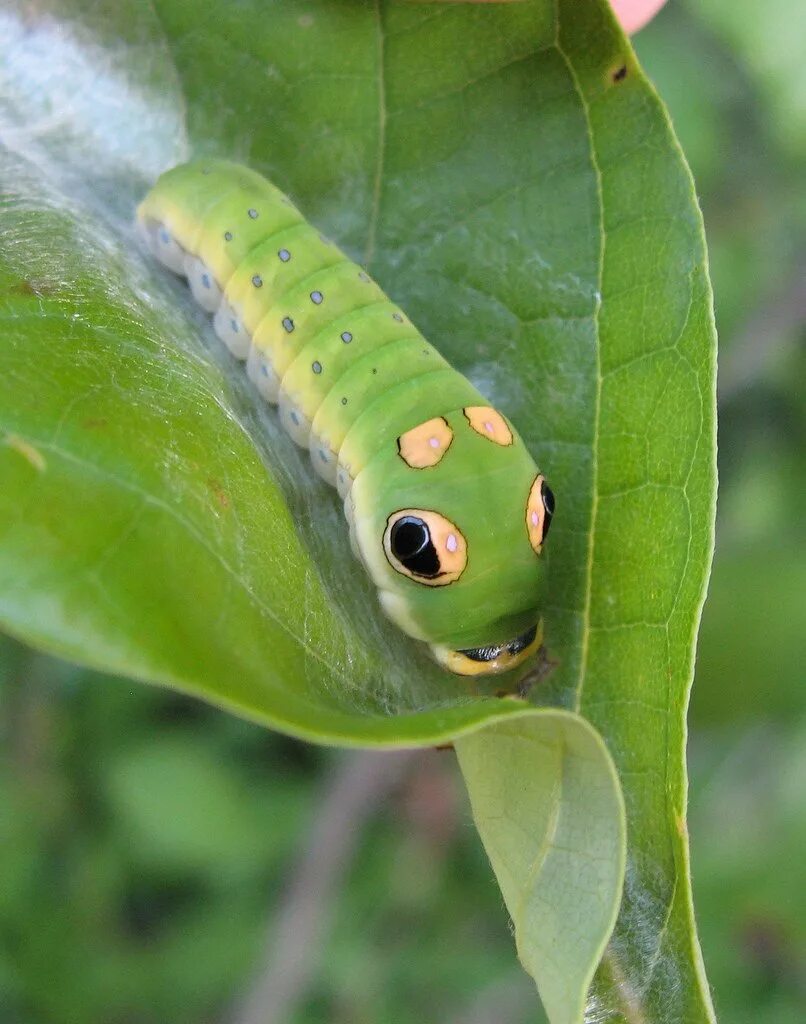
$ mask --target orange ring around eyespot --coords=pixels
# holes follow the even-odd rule
[[[541,553],[542,545],[545,534],[546,512],[542,494],[542,489],[545,479],[542,474],[538,474],[531,486],[526,507],[526,526],[531,546],[537,554]]]
[[[397,510],[389,516],[383,538],[383,547],[386,558],[395,571],[417,583],[432,587],[446,586],[458,580],[467,565],[467,541],[456,525],[436,511],[408,508]],[[393,526],[401,519],[410,516],[423,520],[426,525],[439,561],[440,571],[436,576],[424,576],[414,573],[401,563],[391,550],[391,535]]]

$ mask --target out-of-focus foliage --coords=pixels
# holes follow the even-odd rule
[[[806,711],[803,648],[806,583],[806,353],[800,280],[806,259],[803,166],[795,147],[793,111],[803,110],[793,81],[763,55],[785,52],[805,35],[796,0],[766,6],[764,51],[753,51],[753,34],[730,28],[728,0],[720,22],[713,16],[717,3],[672,5],[635,40],[640,57],[667,102],[695,175],[706,218],[721,344],[720,505],[715,569],[704,618],[692,707],[690,824],[699,929],[720,1020],[728,1024],[800,1024],[806,1017]],[[5,1024],[101,1024],[114,1019],[144,1024],[223,1021],[255,964],[322,781],[332,769],[331,756],[230,718],[189,700],[77,671],[5,646],[0,679],[0,1016]],[[537,1024],[529,982],[515,967],[498,891],[472,829],[448,755],[435,755],[420,767],[367,832],[332,913],[332,929],[312,987],[292,1024],[468,1023],[471,1007],[494,1024]]]
[[[783,53],[792,37],[804,38],[806,16],[796,0],[765,5],[765,34],[755,42],[737,26],[729,33],[727,3],[717,30],[713,14],[671,6],[635,40],[638,53],[668,104],[678,134],[692,166],[705,217],[720,343],[719,461],[720,477],[716,558],[704,615],[692,707],[694,723],[803,713],[806,670],[802,660],[806,601],[806,459],[806,199],[803,162],[783,140],[796,129],[795,108],[806,121],[806,98],[796,75],[784,102],[771,102],[777,94],[764,71],[770,36],[779,39]],[[735,5],[735,19],[740,22],[743,5]],[[704,6],[709,12],[721,5],[712,0]],[[776,89],[782,88],[781,76],[775,72]]]
[[[692,793],[689,823],[693,838],[696,894],[701,937],[720,1019],[728,1024],[800,1024],[806,1017],[806,878],[803,853],[806,844],[806,723],[787,724],[766,720],[739,730],[728,726],[695,732],[692,744],[692,771],[697,790]]]
[[[2,752],[0,779],[0,1005],[3,1024],[128,1021],[179,1024],[224,1019],[262,949],[267,922],[276,910],[314,809],[311,801],[335,763],[333,754],[270,733],[188,699],[71,668],[4,641],[0,649]],[[445,1020],[502,978],[517,1004],[534,1012],[534,988],[513,960],[511,939],[490,869],[472,826],[452,755],[438,752],[423,760],[368,831],[332,911],[334,932],[299,1020],[308,1023]]]
[[[806,157],[806,63],[803,59],[803,7],[799,0],[765,0],[764,4],[752,0],[687,0],[690,5],[736,55],[743,68],[753,80],[769,118],[770,130],[784,151],[800,158]]]
[[[702,944],[719,1018],[731,1024],[794,1024],[806,1019],[806,869],[803,852],[806,842],[806,647],[806,365],[806,194],[803,189],[806,98],[802,52],[806,15],[797,0],[761,4],[690,0],[685,8],[672,4],[635,40],[639,56],[664,97],[693,170],[705,216],[720,343],[719,459],[720,477],[716,557],[702,626],[691,710],[690,819],[695,898]]]

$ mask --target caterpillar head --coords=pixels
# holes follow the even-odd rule
[[[438,662],[450,670],[465,675],[489,674],[515,668],[541,646],[540,612],[542,575],[539,557],[553,515],[554,497],[523,443],[504,418],[489,406],[472,406],[425,421],[399,437],[395,448],[380,451],[357,475],[348,498],[359,553],[376,585],[384,611],[407,633],[429,643]]]

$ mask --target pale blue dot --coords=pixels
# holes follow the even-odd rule
[[[323,300],[323,294],[319,291],[314,291],[310,293],[311,301],[315,304],[321,304]]]
[[[342,341],[346,344],[350,343],[353,339],[353,335],[348,331],[346,331],[341,334]]]
[[[210,276],[206,273],[204,273],[201,278],[203,286],[208,290],[211,286]]]
[[[171,240],[169,232],[164,228],[160,230],[159,235],[160,239],[163,243],[168,244]]]
[[[312,363],[312,369],[314,374],[322,374],[322,364],[317,360]]]
[[[328,461],[328,457],[324,450],[320,449],[319,452],[320,458],[322,462],[327,463]]]
[[[238,333],[239,329],[238,323],[235,319],[231,319],[231,328],[233,332]]]
[[[265,363],[261,365],[261,371],[262,375],[267,377],[268,375],[268,368],[266,364]]]
[[[252,219],[256,219],[258,216],[258,212],[255,208],[250,208],[248,211],[248,216]]]
[[[290,418],[294,425],[299,425],[299,418],[296,411],[292,410],[290,414]]]
[[[398,322],[403,322],[403,317],[398,313],[393,313],[392,315],[393,319],[397,321]]]
[[[291,256],[290,252],[284,248],[278,251],[278,256],[281,261],[286,262],[290,260]]]
[[[291,333],[294,329],[294,323],[291,317],[285,317],[282,321],[282,325],[286,331],[286,332]]]

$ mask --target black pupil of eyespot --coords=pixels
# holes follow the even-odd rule
[[[426,523],[418,517],[403,516],[393,524],[390,535],[390,544],[392,553],[402,565],[414,574],[427,577],[435,577],[440,571],[439,558],[432,542]]]
[[[545,519],[543,533],[543,540],[547,536],[555,509],[555,501],[554,494],[544,480],[541,484],[541,496],[545,511]]]

